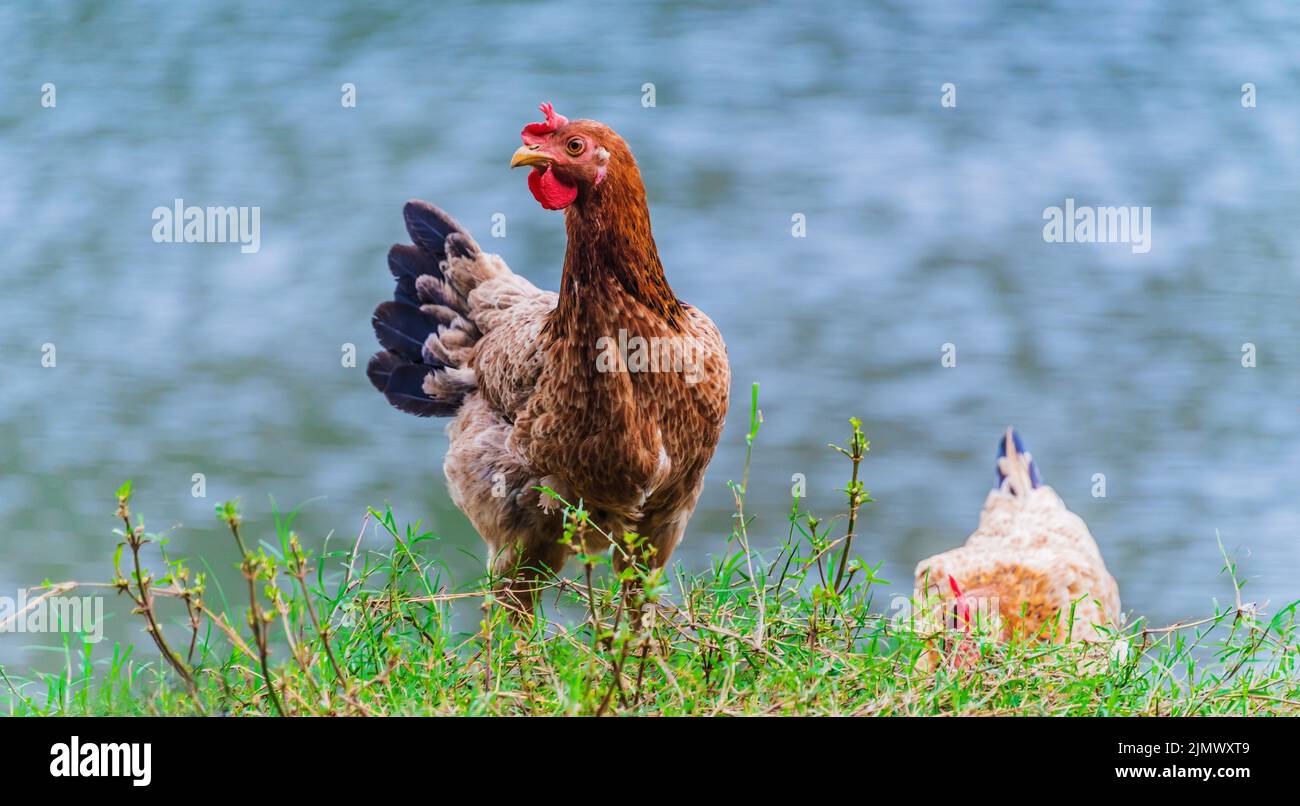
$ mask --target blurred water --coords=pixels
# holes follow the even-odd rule
[[[845,439],[849,415],[862,416],[873,446],[864,473],[874,497],[858,547],[904,592],[915,561],[965,539],[991,480],[996,437],[1009,422],[1022,428],[1047,479],[1090,524],[1120,585],[1126,609],[1162,622],[1207,611],[1212,596],[1227,597],[1215,530],[1252,578],[1246,596],[1279,604],[1300,596],[1297,309],[1300,202],[1300,12],[1282,1],[1240,9],[1174,2],[1062,4],[837,4],[790,13],[742,2],[703,12],[680,3],[444,5],[317,2],[310,14],[250,1],[222,9],[180,4],[95,2],[0,6],[0,280],[0,594],[48,578],[108,578],[114,489],[130,477],[151,527],[181,526],[172,546],[227,573],[235,554],[211,517],[215,501],[241,495],[252,518],[311,499],[299,524],[317,546],[331,529],[350,540],[366,507],[387,502],[443,535],[445,558],[467,580],[479,569],[482,547],[442,486],[442,427],[397,413],[338,357],[345,342],[371,352],[370,311],[392,289],[383,254],[403,236],[399,207],[410,196],[441,204],[538,285],[556,287],[563,249],[561,216],[540,210],[506,162],[539,101],[610,124],[630,141],[647,179],[656,235],[674,289],[714,317],[728,341],[735,379],[733,414],[680,558],[697,568],[722,549],[731,511],[725,480],[740,476],[749,382],[761,382],[764,418],[750,491],[758,546],[782,539],[792,474],[806,474],[814,511],[838,512],[846,467],[824,444]],[[262,251],[245,256],[235,245],[155,245],[150,211],[178,197],[191,204],[261,206]],[[1115,246],[1043,243],[1043,209],[1071,197],[1081,205],[1151,205],[1154,233],[1150,255]],[[23,655],[31,636],[0,636],[0,661]],[[487,236],[495,212],[507,214],[508,238]],[[340,107],[342,83],[358,86],[358,108]],[[957,84],[957,108],[940,107],[942,83]],[[940,368],[942,344],[957,345],[958,367]],[[42,83],[57,85],[57,108],[40,107]],[[1242,108],[1242,83],[1258,86],[1258,108]],[[1242,343],[1257,345],[1258,368],[1241,367]],[[208,498],[191,497],[192,474],[206,473]],[[790,237],[793,213],[807,215],[807,238]],[[41,368],[42,344],[57,345],[57,368]],[[1105,473],[1108,497],[1091,497],[1093,473]],[[656,84],[657,107],[641,107],[643,83]]]

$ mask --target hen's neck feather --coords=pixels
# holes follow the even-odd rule
[[[625,301],[616,298],[622,294],[643,306],[673,330],[680,330],[683,310],[666,279],[653,237],[643,183],[634,159],[624,147],[613,151],[606,180],[595,191],[585,191],[565,213],[568,242],[558,303],[549,323],[557,335],[572,334],[586,326],[601,326],[605,317],[622,315]]]

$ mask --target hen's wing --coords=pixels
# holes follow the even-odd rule
[[[499,256],[483,252],[468,232],[443,210],[421,201],[409,201],[404,210],[405,224],[414,244],[394,245],[387,256],[390,270],[397,282],[394,299],[377,306],[371,322],[383,350],[372,358],[367,371],[371,381],[397,409],[420,416],[450,416],[456,413],[469,395],[482,388],[492,404],[526,395],[537,366],[536,331],[545,315],[555,304],[556,294],[538,289],[524,278],[511,272]]]

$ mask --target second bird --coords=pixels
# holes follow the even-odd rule
[[[1100,641],[1120,623],[1119,591],[1084,520],[1069,510],[1054,490],[1041,482],[1036,464],[1013,429],[1008,428],[999,446],[996,485],[986,498],[977,529],[962,546],[921,561],[915,570],[915,592],[928,613],[933,602],[950,618],[955,612],[956,627],[969,629],[973,608],[988,619],[992,632],[1007,640],[1015,635],[1061,642],[1075,640]]]

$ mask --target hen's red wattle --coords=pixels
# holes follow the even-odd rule
[[[531,192],[543,208],[550,210],[560,210],[573,203],[578,193],[578,188],[574,185],[566,183],[558,177],[548,168],[533,168],[528,177],[528,185]]]

